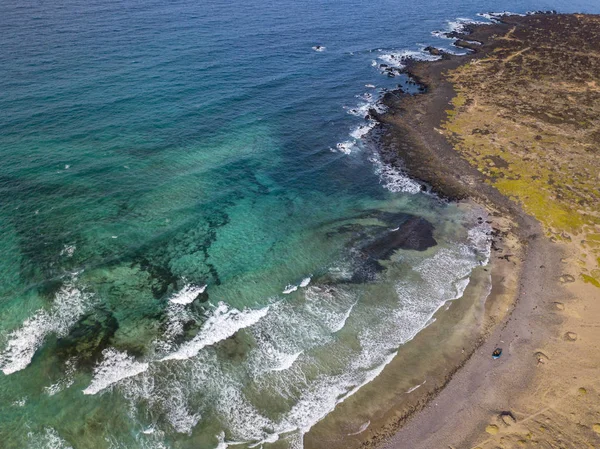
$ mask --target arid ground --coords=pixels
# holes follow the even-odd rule
[[[492,216],[510,219],[509,229],[497,235],[512,236],[521,244],[523,255],[495,245],[491,270],[498,274],[498,260],[519,259],[514,269],[520,279],[514,291],[514,308],[436,397],[381,446],[392,448],[587,448],[600,446],[600,16],[538,14],[502,17],[499,24],[470,27],[468,35],[456,35],[459,45],[475,51],[464,57],[448,56],[435,63],[413,63],[408,72],[425,87],[425,93],[414,96],[398,93],[388,95],[389,113],[379,118],[387,129],[388,160],[398,155],[409,172],[430,184],[436,192],[453,199],[470,198],[489,207]],[[490,356],[495,346],[503,347],[503,356],[495,361]],[[495,277],[495,289],[501,288],[504,278]]]

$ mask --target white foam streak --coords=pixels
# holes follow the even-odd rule
[[[291,285],[291,284],[286,286],[282,293],[285,294],[289,294],[297,290],[298,288],[298,286],[296,285]]]
[[[178,292],[172,296],[169,300],[171,303],[184,305],[192,303],[198,295],[203,293],[208,285],[196,286],[187,284]]]
[[[63,337],[84,313],[92,296],[91,294],[85,293],[71,284],[67,284],[56,294],[55,301],[49,310],[40,309],[31,317],[26,320],[20,328],[11,332],[8,336],[8,342],[4,350],[0,355],[0,369],[7,375],[21,370],[28,366],[37,350],[41,347],[46,337],[53,333]]]
[[[429,53],[424,51],[402,50],[382,54],[377,58],[384,63],[382,68],[380,64],[383,73],[392,69],[397,74],[406,67],[406,63],[408,60],[433,61],[440,59],[440,56],[432,55]]]
[[[272,369],[272,371],[284,371],[290,368],[298,358],[303,352],[304,351],[300,351],[294,354],[282,354],[281,359],[281,364],[278,366]]]
[[[412,179],[405,174],[399,169],[383,162],[378,154],[374,153],[369,160],[373,163],[375,170],[375,174],[379,176],[381,184],[388,190],[395,193],[401,192],[405,193],[416,194],[422,190],[421,185],[418,181]]]
[[[82,392],[87,395],[93,395],[112,386],[122,380],[128,378],[135,376],[147,370],[149,366],[149,363],[135,361],[134,357],[124,352],[120,352],[111,347],[103,351],[103,361],[94,368],[94,375],[91,384]]]
[[[349,135],[355,139],[361,139],[369,133],[376,125],[375,121],[370,121],[365,124],[360,125],[353,130]]]
[[[299,287],[303,288],[307,287],[310,283],[311,281],[311,277],[306,277],[300,282]]]
[[[218,444],[216,448],[214,449],[226,449],[230,446],[225,442],[225,436],[224,432],[222,432],[217,436],[218,442]]]
[[[313,426],[334,410],[337,405],[343,402],[377,377],[383,370],[393,359],[396,353],[388,355],[383,361],[382,364],[371,369],[364,371],[357,376],[357,373],[347,372],[337,377],[323,376],[319,381],[303,394],[301,400],[291,409],[285,422],[292,427],[297,427],[301,434],[308,432]]]
[[[49,396],[52,396],[72,386],[75,380],[74,376],[76,371],[76,361],[74,358],[69,360],[65,364],[65,373],[64,377],[57,382],[43,389]]]
[[[467,26],[474,24],[489,24],[492,19],[491,15],[487,14],[478,14],[478,16],[488,19],[488,22],[479,21],[468,18],[459,17],[452,21],[448,21],[446,26],[444,30],[439,30],[431,32],[432,35],[436,37],[455,40],[456,39],[449,34],[456,33],[464,33]]]
[[[331,148],[331,151],[337,151],[345,154],[349,154],[358,147],[360,141],[375,127],[377,123],[369,118],[369,114],[371,110],[375,110],[378,113],[384,113],[386,110],[385,106],[381,104],[380,99],[375,97],[372,93],[368,92],[357,96],[362,101],[355,107],[345,107],[347,113],[367,120],[351,130],[350,134],[351,140],[344,141],[336,144],[336,148]],[[366,85],[374,87],[373,85]]]
[[[268,306],[262,309],[240,311],[236,309],[230,309],[224,302],[219,302],[218,306],[204,324],[198,334],[190,341],[185,343],[175,352],[166,356],[161,360],[184,360],[194,357],[205,347],[213,345],[232,336],[241,329],[254,325],[268,313],[269,308]]]
[[[353,303],[350,307],[344,314],[338,324],[332,327],[333,334],[334,333],[336,333],[343,329],[346,323],[346,322],[350,316],[353,309],[356,304],[357,303]]]
[[[523,14],[515,13],[507,11],[502,12],[478,13],[477,16],[482,17],[491,21],[496,21],[500,18],[504,17],[505,16],[519,16],[523,17],[527,14]]]

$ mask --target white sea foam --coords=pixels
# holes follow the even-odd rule
[[[379,64],[382,73],[386,73],[386,71],[391,71],[396,74],[400,73],[406,66],[406,62],[409,60],[430,61],[440,60],[441,56],[436,56],[424,51],[402,50],[400,51],[394,51],[382,54],[377,58],[384,64]]]
[[[484,221],[483,222],[468,230],[468,238],[478,253],[483,256],[482,265],[487,265],[491,254],[491,243],[492,239],[491,232],[492,230],[490,225]]]
[[[282,423],[284,428],[298,428],[301,435],[307,432],[317,423],[334,410],[337,405],[343,402],[365,385],[369,383],[378,376],[394,357],[395,353],[389,355],[376,367],[358,372],[347,372],[337,376],[328,376],[324,375],[320,377],[302,393],[300,400],[294,405]]]
[[[470,18],[466,18],[460,17],[453,20],[447,22],[445,29],[431,32],[432,35],[436,37],[448,39],[456,39],[448,35],[452,33],[463,33],[468,25],[475,24],[486,24],[490,23],[489,18],[484,15],[478,14],[480,17],[484,17],[489,20],[487,22],[479,21]]]
[[[332,327],[332,331],[335,333],[341,331],[339,330],[343,329],[356,303],[353,303],[348,309],[342,316],[341,318],[336,325]]]
[[[376,122],[368,117],[372,109],[378,113],[384,113],[386,110],[385,106],[381,103],[380,98],[375,96],[371,92],[367,92],[357,96],[360,101],[356,106],[352,107],[344,106],[348,114],[366,119],[366,121],[358,125],[350,131],[350,138],[352,139],[337,143],[335,148],[331,148],[331,151],[349,154],[358,148],[359,142],[376,126]],[[373,85],[367,85],[368,86],[376,87]]]
[[[338,287],[325,287],[314,286],[307,289],[305,296],[307,301],[305,305],[306,310],[316,319],[332,333],[339,332],[345,325],[353,309],[357,302],[354,296],[350,293]]]
[[[272,371],[283,371],[289,369],[300,356],[303,352],[304,351],[300,351],[294,354],[286,354],[282,353],[280,357],[281,361],[280,365],[273,368]]]
[[[344,141],[346,142],[341,142],[336,144],[336,149],[331,148],[333,149],[330,150],[336,152],[336,150],[345,154],[350,154],[352,151],[354,147],[355,149],[356,143],[353,141]]]
[[[352,269],[349,265],[345,265],[331,267],[328,271],[330,276],[335,280],[342,281],[347,281],[351,279],[353,274]]]
[[[137,409],[134,405],[140,402],[144,403],[144,410],[152,409],[152,414],[158,413],[163,417],[164,421],[170,425],[172,431],[189,434],[201,419],[202,405],[193,404],[190,397],[200,392],[204,395],[221,387],[222,375],[215,371],[218,367],[214,353],[202,352],[197,357],[184,363],[151,365],[150,369],[135,376],[124,379],[114,386],[131,402],[131,414],[135,413]],[[153,424],[157,434],[163,432],[157,424]]]
[[[218,444],[216,448],[214,449],[226,449],[230,446],[225,442],[225,434],[226,433],[222,432],[217,436],[218,442]]]
[[[75,380],[76,364],[76,358],[68,359],[65,365],[65,369],[64,376],[57,382],[43,389],[49,396],[52,396],[72,386]]]
[[[422,190],[421,185],[419,182],[410,178],[399,169],[383,162],[377,153],[373,153],[369,160],[374,164],[375,172],[379,177],[381,184],[388,190],[395,193],[400,192],[415,194]]]
[[[264,416],[247,400],[242,391],[241,385],[232,382],[224,377],[222,386],[219,392],[219,396],[216,401],[216,407],[227,423],[235,424],[232,429],[235,438],[249,442],[257,442],[265,440],[270,435],[277,432],[266,432],[265,429],[273,429],[277,425],[272,421]]]
[[[365,136],[376,126],[376,122],[374,121],[366,121],[368,122],[357,126],[349,135],[355,139],[361,139]]]
[[[49,428],[45,428],[43,433],[38,433],[30,432],[27,434],[29,443],[28,449],[73,449],[65,440],[61,438],[57,431],[53,428],[47,427]]]
[[[157,350],[164,353],[170,352],[173,348],[173,343],[176,338],[184,333],[184,327],[185,323],[195,321],[196,318],[187,306],[193,302],[197,296],[205,291],[207,285],[199,286],[186,284],[181,290],[173,294],[165,311],[166,321],[166,328],[162,338],[155,340],[154,344]]]
[[[506,11],[501,12],[478,13],[477,16],[482,17],[491,21],[496,21],[500,18],[504,17],[505,16],[519,16],[523,17],[527,15],[525,14],[515,13],[507,11]]]
[[[376,86],[372,84],[365,84],[365,87],[370,88],[376,88]]]
[[[299,288],[297,287],[299,286],[290,284],[286,286],[282,293],[285,294],[289,294],[296,291]]]
[[[331,340],[331,334],[317,321],[308,319],[304,309],[295,306],[287,301],[274,304],[270,313],[262,320],[250,329],[256,343],[256,347],[249,355],[247,365],[252,376],[260,385],[278,381],[271,376],[265,376],[266,373],[286,372],[290,370],[296,370],[302,354],[314,347],[325,344]],[[289,388],[285,381],[283,381],[282,389]],[[308,286],[307,291],[313,288]]]
[[[337,151],[341,152],[345,154],[349,154],[358,147],[358,142],[362,139],[375,127],[377,123],[373,120],[369,120],[364,123],[357,126],[350,132],[350,136],[352,140],[341,142],[336,144],[336,149],[330,149],[333,151]],[[352,110],[354,115],[366,115],[369,108],[358,107],[358,108]]]
[[[76,247],[75,245],[68,245],[66,243],[60,253],[61,256],[72,257],[75,251]]]
[[[94,368],[94,375],[91,384],[82,392],[87,395],[93,395],[123,380],[137,375],[147,370],[149,366],[149,363],[136,361],[134,357],[124,352],[120,352],[111,347],[103,351],[103,359],[101,363]]]
[[[176,432],[190,434],[193,429],[201,419],[201,414],[190,410],[188,406],[188,398],[180,383],[170,390],[170,396],[168,400],[168,406],[166,414],[167,419]]]
[[[175,339],[184,334],[184,327],[185,323],[195,321],[195,317],[186,305],[174,303],[170,303],[165,312],[166,318],[166,328],[162,336],[162,338],[155,340],[154,345],[158,351],[165,353],[172,351]]]
[[[375,96],[371,93],[368,92],[361,95],[357,95],[360,101],[356,106],[352,107],[345,106],[344,108],[348,114],[353,115],[357,117],[365,118],[369,113],[371,109],[375,110],[378,113],[384,113],[386,110],[385,106],[380,102],[380,98]]]
[[[408,342],[419,332],[430,324],[435,313],[447,302],[461,297],[469,282],[469,276],[473,268],[478,265],[478,261],[471,248],[464,244],[457,244],[448,248],[441,248],[433,256],[422,261],[414,266],[409,276],[397,282],[396,287],[398,298],[398,306],[391,312],[383,313],[377,326],[364,328],[359,335],[359,340],[362,350],[354,359],[351,365],[353,370],[363,369],[376,363],[386,351],[396,351],[399,346]]]
[[[268,313],[269,306],[261,309],[253,310],[245,310],[241,311],[234,308],[229,308],[224,302],[219,302],[217,307],[203,325],[200,331],[192,340],[181,345],[178,350],[164,357],[162,360],[182,360],[191,358],[195,356],[205,347],[213,345],[232,336],[241,329],[254,325]]]
[[[310,276],[305,278],[300,282],[299,287],[303,288],[307,287],[310,283],[311,282],[311,278]]]
[[[40,309],[31,317],[26,320],[19,329],[12,331],[7,337],[8,342],[0,356],[0,369],[7,375],[23,369],[28,366],[37,350],[43,343],[46,337],[53,333],[59,336],[64,336],[83,314],[89,305],[93,295],[84,292],[69,282],[63,286],[56,295],[54,302],[48,310]]]
[[[198,286],[192,285],[187,283],[183,288],[172,296],[169,300],[172,303],[179,304],[183,305],[192,303],[198,295],[203,293],[208,285]]]
[[[448,28],[450,32],[463,32],[468,25],[486,24],[490,22],[485,22],[476,20],[469,18],[464,18],[460,17],[452,21],[448,21]]]

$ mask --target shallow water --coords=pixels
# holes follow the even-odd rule
[[[55,5],[38,2],[3,2],[0,9],[2,75],[0,79],[0,365],[0,440],[4,448],[208,448],[272,443],[301,448],[303,433],[380,372],[401,345],[412,338],[444,302],[461,296],[473,268],[487,260],[486,224],[477,219],[482,214],[439,201],[402,173],[377,161],[373,140],[362,141],[371,124],[363,118],[385,88],[394,88],[403,78],[382,76],[379,64],[400,65],[402,55],[419,53],[427,45],[451,46],[430,32],[452,27],[456,17],[476,18],[477,11],[554,9],[600,12],[592,2],[445,2],[315,3],[277,2],[83,2],[74,0]],[[433,225],[436,245],[420,251],[400,248],[386,261],[372,260],[363,248],[401,227],[410,216],[422,217]]]

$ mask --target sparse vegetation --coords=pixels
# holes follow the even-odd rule
[[[444,129],[458,151],[483,174],[501,193],[521,203],[524,209],[540,221],[549,235],[558,240],[578,242],[581,248],[581,276],[584,281],[600,287],[600,145],[600,17],[571,15],[551,17],[557,22],[555,27],[539,26],[538,18],[523,18],[523,26],[514,27],[503,37],[493,40],[494,48],[486,57],[461,66],[449,72],[448,77],[458,91],[448,111]]]

